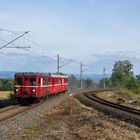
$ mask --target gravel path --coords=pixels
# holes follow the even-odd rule
[[[31,110],[30,110],[25,113],[20,114],[10,119],[0,123],[0,140],[12,140],[12,137],[16,136],[20,134],[24,128],[26,128],[32,124],[36,123],[41,117],[45,113],[47,112],[45,111],[49,111],[51,110],[55,107],[57,106],[62,102],[66,100],[69,96],[69,94],[64,94],[66,95],[62,95],[46,100],[48,101],[39,106]]]

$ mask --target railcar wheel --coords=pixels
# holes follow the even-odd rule
[[[21,98],[17,98],[19,103],[21,103]]]
[[[23,105],[25,105],[27,101],[26,102],[26,98],[18,98],[18,102]]]

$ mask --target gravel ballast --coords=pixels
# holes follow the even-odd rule
[[[20,134],[20,132],[21,134],[23,129],[28,127],[32,124],[36,123],[43,115],[45,113],[48,111],[52,110],[53,108],[57,106],[62,102],[66,100],[69,96],[69,94],[64,94],[66,95],[62,95],[46,100],[48,101],[39,106],[33,109],[18,115],[10,119],[0,123],[0,140],[10,140],[14,137]]]

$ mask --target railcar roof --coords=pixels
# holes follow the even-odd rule
[[[18,72],[14,74],[16,75],[14,76],[44,76],[57,77],[62,77],[67,78],[69,76],[61,75],[53,75],[50,73],[46,73],[32,72]]]
[[[46,73],[32,72],[19,72],[15,73],[15,76],[51,76],[51,74],[50,73]]]
[[[68,76],[64,75],[51,75],[51,77],[59,77],[68,78]]]

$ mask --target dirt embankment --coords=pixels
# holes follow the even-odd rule
[[[140,139],[140,128],[137,127],[114,119],[111,119],[98,112],[97,111],[90,108],[86,107],[77,101],[74,97],[70,97],[67,101],[61,104],[53,110],[52,111],[45,114],[40,120],[40,122],[37,122],[35,125],[28,127],[22,135],[15,138],[16,140],[20,140],[24,139],[29,140],[40,140],[38,139],[47,140],[83,140],[99,140],[129,140],[136,139],[136,140]]]

